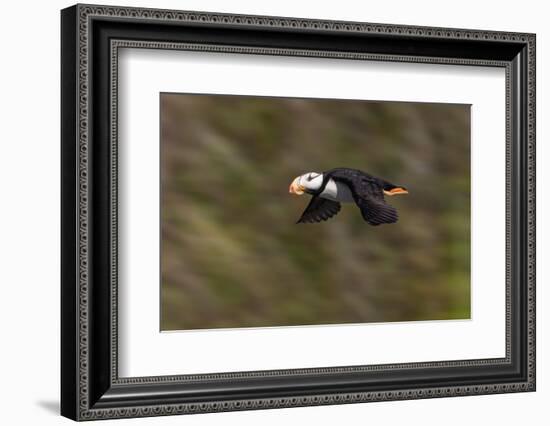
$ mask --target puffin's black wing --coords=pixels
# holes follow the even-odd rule
[[[398,219],[398,215],[396,209],[385,202],[383,190],[387,183],[381,179],[372,176],[358,170],[350,169],[335,169],[329,172],[330,176],[335,180],[347,185],[351,191],[355,202],[359,208],[365,221],[374,226],[386,223],[395,223]]]
[[[310,202],[302,214],[300,218],[296,223],[312,223],[324,221],[332,217],[337,214],[341,210],[341,206],[339,202],[333,201],[323,198],[319,196],[313,196]]]
[[[355,197],[356,203],[360,210],[365,221],[372,225],[376,226],[384,223],[389,224],[394,223],[398,221],[398,214],[395,208],[387,204],[383,200],[380,202],[371,199],[367,199],[360,197]]]

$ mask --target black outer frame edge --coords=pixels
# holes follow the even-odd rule
[[[95,404],[93,408],[102,409],[124,407],[152,406],[162,404],[221,402],[228,400],[234,400],[288,397],[300,397],[312,395],[323,395],[337,393],[375,392],[392,391],[411,388],[422,389],[451,386],[479,386],[516,381],[522,375],[516,365],[505,369],[498,365],[479,368],[483,372],[477,372],[472,367],[453,368],[456,377],[450,377],[444,369],[416,369],[406,378],[401,377],[398,381],[391,378],[384,380],[388,373],[387,371],[361,373],[325,375],[313,375],[300,378],[297,384],[297,377],[248,379],[213,381],[207,383],[173,384],[135,384],[113,385]]]
[[[105,206],[109,206],[109,177],[110,160],[107,146],[95,143],[100,138],[109,138],[109,99],[104,96],[109,93],[109,41],[114,33],[93,30],[91,40],[91,69],[101,63],[102,69],[90,79],[91,95],[97,101],[92,103],[92,117],[90,128],[91,156],[95,164],[91,169],[93,198],[91,224],[91,253],[93,260],[90,283],[90,353],[89,396],[91,409],[140,407],[146,405],[194,402],[346,392],[400,389],[406,387],[407,382],[381,383],[374,387],[365,382],[364,373],[333,375],[311,375],[296,385],[296,377],[278,377],[213,381],[201,383],[149,384],[112,384],[110,378],[110,334],[108,305],[110,293],[108,271],[109,267],[108,250],[100,250],[108,246],[109,216]],[[527,232],[525,220],[527,213],[527,112],[525,107],[527,96],[527,59],[526,44],[497,42],[507,45],[500,52],[511,64],[513,136],[512,193],[517,195],[512,203],[512,247],[519,248],[519,256],[514,256],[512,280],[521,284],[513,286],[512,333],[512,363],[509,367],[495,366],[453,368],[454,373],[461,372],[462,376],[450,379],[446,368],[416,369],[411,373],[425,378],[414,382],[415,387],[472,385],[526,381],[527,337],[526,333],[527,309],[527,275]],[[75,105],[77,98],[76,78],[78,6],[62,11],[62,180],[62,386],[62,414],[73,419],[80,417],[78,405],[77,358],[76,261],[76,123]],[[126,20],[100,19],[94,18],[95,24],[105,24],[117,34],[119,26],[130,25],[137,34],[136,27],[172,27],[169,33],[174,35],[174,24],[162,24],[130,23]],[[300,30],[278,29],[276,37],[286,42],[298,35],[305,36]],[[208,25],[184,25],[193,32],[205,34],[204,30]],[[233,28],[224,29],[250,34],[251,29]],[[427,378],[426,373],[432,373],[431,379]],[[371,379],[377,375],[369,372]],[[477,47],[480,42],[472,40]],[[125,34],[123,29],[117,36]],[[331,34],[338,38],[341,34]],[[264,32],[255,28],[255,32]]]
[[[528,121],[527,113],[528,95],[528,56],[527,47],[523,45],[517,55],[511,62],[511,110],[512,128],[511,143],[512,147],[511,176],[512,195],[511,206],[511,243],[513,260],[512,265],[512,297],[512,329],[511,338],[512,358],[517,361],[522,370],[522,377],[527,380],[527,363],[528,337],[527,333],[528,309],[528,298],[527,294],[528,278],[528,246],[529,242],[528,217]]]
[[[77,69],[77,5],[62,10],[61,16],[61,153],[61,295],[61,398],[60,411],[63,416],[76,420],[78,415],[78,406],[77,365],[78,361],[77,336],[78,313],[77,308],[77,248],[76,244],[77,222],[77,145],[77,89],[76,85]]]
[[[162,42],[167,41],[173,42],[198,43],[238,46],[269,47],[340,52],[352,52],[376,54],[384,54],[390,51],[394,55],[412,55],[423,57],[499,60],[510,61],[514,59],[521,43],[501,40],[457,39],[398,34],[354,33],[333,30],[329,33],[320,30],[293,28],[265,28],[233,24],[215,24],[196,22],[160,22],[154,23],[137,19],[104,17],[91,17],[92,34],[97,30],[108,32],[113,39],[131,39]],[[154,27],[155,31],[150,31],[144,36],[144,29]]]

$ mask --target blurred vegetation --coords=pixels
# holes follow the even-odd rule
[[[161,330],[208,328],[457,319],[470,317],[470,109],[463,105],[300,99],[209,95],[161,94],[161,138],[162,246]],[[387,200],[399,210],[399,223],[374,227],[367,224],[354,204],[344,205],[338,216],[319,224],[295,224],[311,197],[290,195],[287,188],[294,177],[310,171],[320,172],[335,167],[354,167],[408,188],[409,195],[392,197]]]

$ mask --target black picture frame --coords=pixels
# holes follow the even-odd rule
[[[238,410],[499,393],[535,390],[535,34],[393,25],[116,7],[79,4],[61,11],[62,90],[61,145],[62,234],[61,331],[61,414],[75,420],[82,420]],[[117,49],[125,46],[170,49],[187,48],[248,53],[394,61],[496,66],[506,69],[507,177],[506,246],[506,354],[505,358],[367,366],[353,366],[182,376],[119,378],[117,366],[117,167],[116,127]]]

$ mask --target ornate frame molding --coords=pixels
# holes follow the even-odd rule
[[[454,396],[535,390],[535,36],[531,34],[315,20],[115,7],[78,5],[64,11],[64,58],[75,63],[64,65],[67,73],[74,73],[74,87],[65,90],[63,110],[68,117],[67,108],[74,108],[75,129],[63,138],[63,149],[71,145],[75,156],[63,160],[65,176],[74,178],[64,189],[74,191],[73,198],[66,195],[63,210],[75,214],[74,229],[67,229],[67,239],[74,238],[76,243],[63,252],[64,264],[74,263],[64,279],[63,292],[71,292],[76,306],[67,307],[68,301],[62,301],[64,323],[72,320],[74,330],[64,325],[63,350],[66,357],[77,354],[62,378],[62,413],[74,419],[83,420],[237,410]],[[119,378],[117,366],[117,196],[117,125],[118,52],[119,48],[146,48],[188,50],[245,54],[286,55],[362,60],[435,63],[502,67],[506,69],[507,148],[506,277],[506,357],[502,359],[488,359],[425,363],[338,367],[182,376]],[[110,354],[108,387],[116,391],[128,386],[149,386],[236,379],[315,375],[324,375],[410,369],[466,367],[512,364],[512,338],[514,315],[512,308],[513,250],[514,226],[526,225],[526,247],[525,318],[526,322],[525,373],[522,379],[499,383],[402,388],[391,390],[337,392],[257,398],[237,398],[208,401],[166,401],[153,404],[116,402],[117,394],[103,401],[91,387],[91,376],[98,371],[90,362],[95,336],[92,331],[91,299],[90,294],[93,257],[91,226],[95,209],[93,189],[91,116],[93,107],[92,54],[92,25],[95,20],[115,22],[138,22],[142,24],[164,24],[218,26],[234,28],[274,29],[298,34],[304,32],[373,35],[390,38],[409,37],[415,40],[438,40],[499,43],[506,43],[524,49],[525,82],[513,80],[519,64],[511,60],[352,52],[309,49],[223,45],[169,41],[149,41],[137,39],[110,39],[109,54],[110,126],[109,227],[110,275],[109,330]],[[524,186],[512,179],[514,168],[512,142],[519,130],[512,127],[513,114],[522,114],[526,132],[524,165],[526,172]],[[512,190],[525,190],[525,223],[514,223],[512,216]],[[520,90],[524,91],[524,106],[512,103]],[[77,101],[67,105],[74,91]],[[74,398],[67,396],[71,392],[76,393]],[[74,45],[67,41],[72,36]]]

